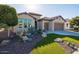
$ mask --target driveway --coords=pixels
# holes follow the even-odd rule
[[[79,36],[79,32],[75,32],[65,31],[53,31],[55,32],[50,31],[46,33],[52,33],[64,35],[68,35]]]

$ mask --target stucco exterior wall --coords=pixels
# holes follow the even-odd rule
[[[32,17],[27,14],[22,14],[17,16],[19,17],[17,18],[29,18],[33,20],[34,20]]]
[[[48,25],[49,27],[48,27],[48,31],[54,31],[54,26],[55,26],[55,23],[62,23],[63,27],[65,29],[65,27],[64,26],[65,25],[65,21],[62,18],[59,18],[51,21],[45,21],[45,20],[43,20],[38,22],[38,27],[39,29],[45,30],[45,27],[44,27],[45,24],[43,23],[48,22]],[[63,25],[64,24],[64,25]]]
[[[41,16],[35,15],[31,15],[36,18],[38,19],[36,20],[40,19]]]
[[[43,21],[38,21],[37,24],[37,29],[38,29],[44,30],[44,21],[42,20]]]
[[[54,30],[54,26],[53,21],[50,21],[49,24],[49,31],[53,31]]]
[[[64,24],[65,29],[70,29],[70,23],[69,22],[65,22],[65,26]]]

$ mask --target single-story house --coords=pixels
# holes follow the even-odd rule
[[[29,12],[30,13],[24,12],[20,13],[18,15],[18,25],[16,26],[15,27],[16,30],[14,31],[28,31],[30,29],[35,30],[36,29],[40,29],[46,31],[62,31],[66,29],[69,29],[69,24],[62,16],[48,17],[42,17],[42,15],[40,14]]]

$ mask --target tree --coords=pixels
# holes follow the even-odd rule
[[[77,17],[72,18],[70,22],[71,25],[74,25],[79,26],[79,16],[75,16]]]
[[[18,21],[16,10],[16,9],[10,6],[6,5],[0,5],[0,23],[3,23],[8,25],[10,30],[11,26],[12,27],[16,25],[17,25]],[[9,29],[8,31],[8,37],[10,33],[9,34]]]
[[[73,25],[75,31],[76,29],[78,32],[79,25],[79,16],[77,16],[75,17],[70,20],[70,24]]]

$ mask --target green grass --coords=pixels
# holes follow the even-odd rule
[[[67,53],[65,51],[62,47],[61,48],[59,44],[54,42],[54,43],[49,44],[44,46],[38,47],[37,49],[33,49],[32,53],[35,54],[62,54]]]
[[[64,37],[61,39],[66,40],[70,42],[77,43],[79,43],[79,41],[73,38],[69,37]]]
[[[79,36],[73,36],[65,35],[53,34],[48,34],[47,37],[43,38],[38,44],[37,42],[36,48],[39,47],[49,44],[54,42],[54,39],[59,38],[63,38],[61,39],[67,40],[72,42],[72,41],[76,42],[79,41]]]
[[[43,38],[39,43],[38,42],[36,46],[33,50],[32,53],[47,53],[51,54],[49,53],[56,54],[54,53],[58,54],[65,53],[64,51],[65,50],[61,48],[63,47],[60,47],[56,42],[55,44],[54,39],[58,38],[62,38],[64,40],[68,40],[66,41],[72,42],[79,43],[79,36],[74,36],[64,35],[52,34],[48,34],[47,37]],[[57,50],[58,52],[56,52]],[[58,49],[59,49],[59,50],[58,51]],[[59,52],[59,51],[60,51],[61,52]]]

